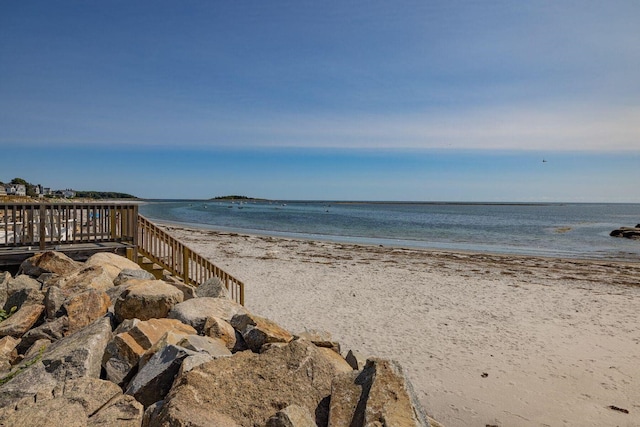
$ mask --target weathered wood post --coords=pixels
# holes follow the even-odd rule
[[[46,226],[46,207],[44,203],[40,203],[39,210],[39,238],[39,250],[45,250]]]
[[[183,245],[182,249],[182,253],[183,257],[182,262],[183,266],[182,267],[183,271],[182,272],[182,276],[185,284],[190,284],[189,279],[189,267],[190,249]]]

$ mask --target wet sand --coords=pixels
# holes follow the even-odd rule
[[[401,361],[427,413],[447,426],[640,426],[640,264],[587,261],[369,246],[260,236],[165,226],[173,235],[245,283],[247,308],[270,318],[295,333],[308,329],[323,329],[332,333],[344,350],[353,349],[364,355],[391,358]]]

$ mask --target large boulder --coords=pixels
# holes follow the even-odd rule
[[[143,320],[147,320],[153,318],[162,318],[166,317],[173,307],[184,300],[182,292],[170,285],[160,280],[148,281],[141,281],[125,290],[115,303],[114,308],[116,319],[120,322],[126,319],[137,318]]]
[[[42,357],[42,363],[56,379],[63,380],[71,378],[85,377],[100,378],[102,358],[106,347],[112,336],[111,323],[109,317],[104,317],[77,332],[53,343],[45,352]]]
[[[68,329],[67,334],[72,334],[88,325],[106,314],[111,301],[106,292],[90,289],[81,293],[74,295],[65,301],[63,307],[67,315],[68,321]]]
[[[33,305],[27,305],[22,307],[11,316],[0,323],[0,337],[8,336],[19,337],[23,335],[38,321],[44,310],[44,305],[35,304]]]
[[[7,281],[5,290],[6,290],[3,306],[4,310],[8,311],[15,307],[18,309],[25,305],[36,304],[40,304],[43,302],[44,296],[41,290],[41,284],[36,280],[26,275],[23,274]]]
[[[227,298],[229,298],[229,293],[225,285],[219,278],[214,276],[207,280],[203,283],[197,287],[197,296],[200,297]]]
[[[67,381],[56,388],[55,396],[41,393],[42,398],[34,400],[24,399],[19,405],[0,408],[0,425],[32,427],[102,426],[110,426],[137,427],[141,425],[143,413],[142,405],[129,396],[123,395],[119,387],[110,382],[92,378],[81,378]]]
[[[413,391],[400,366],[397,362],[374,358],[368,360],[365,368],[361,371],[348,372],[338,376],[333,380],[330,408],[329,427],[385,425],[397,427],[428,427],[429,423]]]
[[[104,317],[71,336],[64,338],[51,345],[44,351],[39,351],[33,356],[24,360],[13,367],[9,374],[4,377],[9,380],[0,387],[0,408],[15,408],[21,402],[31,402],[49,399],[53,396],[59,396],[66,381],[77,378],[98,378],[100,374],[100,360],[107,342],[111,334],[110,320]],[[9,422],[5,425],[14,425]]]
[[[193,326],[199,333],[203,333],[203,331],[207,318],[212,316],[217,317],[229,322],[233,316],[239,313],[247,313],[247,310],[241,305],[231,300],[219,298],[202,297],[188,300],[178,304],[171,310],[168,316],[170,318],[177,319],[186,324]]]
[[[113,272],[107,266],[93,265],[84,267],[80,270],[74,272],[69,275],[62,278],[57,284],[61,289],[73,292],[91,288],[98,290],[105,291],[112,287],[113,287],[113,281],[117,274],[114,276]]]
[[[151,319],[144,321],[137,319],[124,321],[116,330],[114,337],[108,344],[105,350],[102,363],[108,379],[120,385],[126,384],[133,373],[134,368],[139,364],[140,358],[169,332],[174,332],[176,336],[174,344],[186,336],[197,332],[191,327],[173,319]]]
[[[80,268],[81,264],[71,259],[63,253],[51,251],[47,251],[35,255],[22,262],[20,266],[19,272],[34,277],[38,277],[44,273],[53,273],[62,276],[67,275]]]
[[[125,257],[112,253],[104,252],[93,254],[85,263],[86,266],[101,266],[110,265],[117,268],[120,272],[125,269],[132,270],[141,270],[142,268],[136,263],[130,260]]]
[[[174,380],[179,371],[182,361],[187,357],[196,353],[190,350],[180,347],[172,345],[168,345],[152,357],[138,373],[133,379],[126,390],[126,394],[134,396],[136,400],[143,404],[145,408],[164,398],[171,388]]]
[[[305,340],[299,340],[261,354],[250,352],[240,352],[231,357],[222,357],[203,364],[177,378],[161,409],[151,425],[158,426],[189,425],[208,425],[204,422],[189,424],[190,420],[207,420],[214,413],[243,426],[264,425],[270,417],[283,408],[292,405],[299,405],[314,414],[317,425],[327,424],[332,379],[339,373],[318,347]]]
[[[245,342],[250,349],[255,352],[259,352],[263,345],[271,343],[286,343],[292,340],[293,336],[286,330],[270,320],[250,313],[241,313],[233,316],[230,323],[242,336]]]

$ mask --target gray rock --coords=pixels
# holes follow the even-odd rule
[[[125,282],[125,284],[123,284],[116,286],[110,288],[105,291],[106,293],[109,297],[111,301],[111,307],[114,307],[115,301],[117,301],[127,289],[131,286],[130,282]]]
[[[12,278],[11,274],[8,272],[0,272],[0,307],[4,307],[6,301],[8,297],[8,286],[9,282]]]
[[[29,304],[41,304],[44,298],[44,297],[41,291],[41,284],[36,280],[26,275],[18,275],[17,277],[9,280],[6,285],[6,298],[3,305],[4,310],[8,311],[15,306],[18,310],[22,305]]]
[[[180,347],[172,345],[168,345],[156,353],[138,373],[133,379],[125,393],[134,396],[137,401],[143,404],[145,408],[164,398],[171,388],[175,377],[178,373],[183,360],[187,357],[196,353]]]
[[[265,427],[316,427],[316,424],[308,409],[297,405],[290,405],[283,409],[267,420]]]
[[[158,401],[151,405],[145,410],[142,423],[142,427],[155,427],[151,423],[153,419],[157,418],[159,413],[162,408],[164,401]]]
[[[225,285],[218,277],[212,277],[197,287],[197,296],[200,297],[225,298],[229,298],[229,293]]]
[[[13,408],[20,402],[25,400],[33,402],[38,395],[41,399],[52,398],[55,389],[59,388],[59,382],[53,375],[49,373],[41,362],[37,362],[30,366],[26,365],[24,361],[13,367],[10,373],[4,376],[4,379],[12,375],[11,379],[0,387],[0,408]]]
[[[23,353],[37,341],[41,339],[46,339],[52,342],[57,341],[63,338],[67,329],[67,318],[63,316],[52,321],[43,323],[37,327],[30,330],[22,336],[22,340],[18,347],[18,352]]]
[[[197,367],[214,359],[215,357],[209,354],[205,353],[199,353],[194,355],[186,357],[183,361],[181,365],[180,369],[178,373],[178,376],[190,371]]]
[[[222,356],[231,355],[231,353],[226,346],[225,342],[219,339],[204,336],[194,335],[189,335],[181,340],[177,345],[195,352],[204,353],[214,356]]]
[[[47,289],[44,299],[45,311],[47,319],[54,319],[63,315],[64,315],[64,310],[61,309],[67,297],[67,295],[63,290],[56,286],[52,286]]]
[[[176,339],[170,344],[175,344],[184,337],[196,333],[195,329],[174,319],[151,319],[144,321],[137,319],[129,319],[120,324],[114,333],[114,337],[108,344],[105,350],[102,363],[106,373],[106,378],[123,387],[135,373],[135,367],[142,367],[142,355],[146,356],[149,350],[155,347],[158,342],[165,338],[169,332],[174,333]],[[151,358],[152,354],[147,357]]]
[[[368,360],[366,366],[362,371],[353,371],[339,375],[333,380],[328,427],[383,425],[398,427],[428,427],[429,423],[417,399],[409,382],[397,362],[373,358]]]
[[[33,357],[37,357],[37,356],[45,351],[50,345],[51,341],[47,339],[39,339],[33,343],[25,353],[24,356],[24,360],[27,360]]]
[[[11,296],[11,294],[22,289],[28,289],[41,290],[41,284],[36,279],[32,278],[27,275],[22,274],[17,276],[14,278],[9,280],[7,284],[7,297]]]
[[[240,313],[247,313],[247,310],[241,305],[231,300],[219,298],[201,297],[188,300],[178,304],[170,311],[168,317],[179,320],[184,323],[193,326],[199,333],[203,333],[204,326],[208,317],[214,316],[229,322],[234,315]]]
[[[24,288],[14,292],[8,297],[5,303],[4,308],[7,312],[14,307],[18,310],[24,306],[33,305],[41,305],[44,300],[44,295],[42,291],[35,289]]]
[[[75,333],[55,342],[47,349],[42,358],[42,363],[53,376],[60,381],[73,378],[86,377],[100,378],[102,358],[107,344],[112,336],[111,323],[109,318],[104,317]]]

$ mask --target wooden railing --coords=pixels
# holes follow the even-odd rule
[[[219,278],[227,288],[232,299],[244,305],[244,284],[183,244],[147,219],[138,214],[137,204],[99,203],[0,203],[0,248],[16,248],[29,251],[59,249],[73,244],[86,243],[117,242],[130,245],[131,256],[136,262],[138,253],[179,277],[186,283],[198,286],[213,277]]]
[[[138,215],[138,232],[137,243],[138,254],[146,257],[153,262],[161,266],[172,274],[182,278],[186,283],[198,286],[214,276],[220,279],[230,293],[231,298],[244,305],[244,283],[224,271],[202,256],[196,253],[175,238],[141,215]]]
[[[0,247],[33,247],[43,250],[51,246],[76,243],[122,242],[135,245],[137,236],[136,231],[137,205],[133,204],[63,203],[0,203]]]

